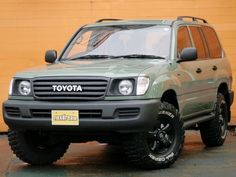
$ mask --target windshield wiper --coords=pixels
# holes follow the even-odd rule
[[[116,56],[113,58],[133,58],[148,59],[165,59],[165,57],[153,55],[138,54],[129,54],[131,55],[126,55]]]
[[[101,59],[114,58],[114,56],[106,55],[82,55],[84,56],[80,56],[73,58],[70,59],[70,58],[67,60],[71,60],[84,59]]]
[[[110,55],[84,55],[73,58],[68,58],[64,60],[72,60],[87,59],[107,59],[111,58],[109,59],[124,58],[131,58],[146,59],[165,59],[165,57],[153,55],[137,54],[131,54],[127,55],[114,56]]]

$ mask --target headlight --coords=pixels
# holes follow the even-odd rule
[[[149,78],[147,77],[138,77],[137,84],[137,95],[141,95],[145,94],[149,86]]]
[[[18,92],[22,95],[26,96],[30,94],[31,92],[31,85],[29,81],[21,81],[18,86]]]
[[[13,91],[13,84],[14,80],[13,78],[10,82],[9,89],[9,95],[12,95]]]
[[[119,92],[123,95],[130,95],[133,91],[133,83],[129,80],[124,80],[120,81],[120,82],[118,86]]]

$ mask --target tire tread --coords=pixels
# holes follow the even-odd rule
[[[166,168],[173,164],[176,161],[180,154],[182,150],[184,142],[184,134],[185,132],[183,127],[183,123],[180,119],[179,121],[180,125],[179,125],[181,128],[180,132],[181,140],[178,147],[177,153],[175,153],[173,158],[160,162],[155,161],[149,157],[147,153],[145,152],[147,151],[144,145],[139,145],[143,143],[143,137],[142,133],[135,134],[125,139],[124,144],[124,149],[127,156],[130,162],[139,167],[145,169],[161,169]],[[167,110],[171,112],[179,119],[179,114],[177,109],[172,105],[164,101],[161,105],[159,110]]]
[[[43,157],[36,153],[28,150],[29,146],[22,141],[21,132],[10,130],[8,134],[8,138],[9,144],[14,154],[21,160],[32,165],[47,165],[51,164],[56,161],[60,159],[66,152],[69,146],[70,145],[66,143],[57,148],[55,148],[53,152],[49,154],[43,156]]]

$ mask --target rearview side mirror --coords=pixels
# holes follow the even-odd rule
[[[180,60],[179,58],[178,62],[188,61],[192,61],[197,59],[198,58],[197,53],[197,49],[194,47],[187,47],[189,48],[184,48],[181,53],[180,56]]]
[[[47,52],[46,50],[45,57],[45,61],[48,63],[53,63],[57,58],[57,51],[55,50],[48,50]]]

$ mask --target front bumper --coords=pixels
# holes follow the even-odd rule
[[[3,103],[3,115],[5,123],[12,129],[35,130],[67,130],[89,132],[101,132],[105,131],[116,132],[133,132],[144,131],[148,130],[154,126],[157,117],[160,100],[154,99],[150,100],[139,100],[117,101],[109,101],[69,102],[63,102],[65,101],[58,102],[36,101],[31,101],[9,100]],[[86,116],[80,115],[80,126],[56,126],[51,124],[51,110],[78,110],[82,113],[86,113]],[[36,109],[38,114],[34,114]],[[96,114],[93,114],[95,109]]]

